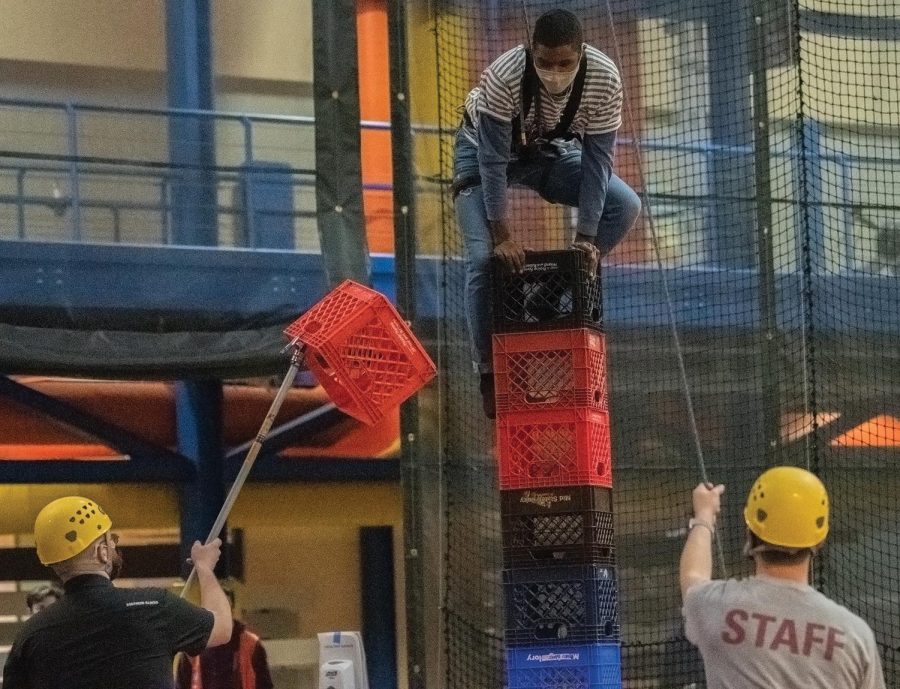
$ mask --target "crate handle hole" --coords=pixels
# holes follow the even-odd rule
[[[359,389],[364,391],[369,389],[371,387],[372,381],[368,371],[364,365],[358,361],[352,361],[349,370],[349,377]]]
[[[320,354],[316,354],[316,359],[318,363],[322,368],[324,373],[329,377],[333,377],[334,373],[332,368],[326,359]]]

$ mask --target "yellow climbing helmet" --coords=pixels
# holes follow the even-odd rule
[[[827,490],[822,482],[813,474],[801,468],[783,466],[769,469],[757,478],[750,491],[744,511],[745,522],[750,531],[766,543],[792,549],[812,548],[823,542],[829,532],[829,506]]]
[[[110,518],[97,503],[87,498],[75,496],[69,496],[52,501],[41,510],[35,521],[34,536],[38,558],[42,564],[49,565],[63,561],[81,553],[96,539],[110,530],[112,525]]]

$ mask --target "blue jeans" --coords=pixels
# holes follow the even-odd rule
[[[463,190],[455,200],[455,211],[466,249],[466,280],[465,293],[467,318],[476,370],[481,374],[492,371],[491,258],[493,254],[493,243],[483,199],[481,185]],[[574,207],[578,205],[581,177],[581,150],[573,147],[551,162],[511,161],[507,171],[508,183],[521,185],[532,189],[547,201]],[[605,203],[594,243],[604,257],[618,244],[636,220],[641,210],[640,197],[616,175],[611,175]],[[454,181],[478,172],[477,147],[460,132],[457,136],[454,157]]]

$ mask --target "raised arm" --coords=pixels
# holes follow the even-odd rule
[[[231,608],[228,598],[222,589],[214,572],[214,568],[220,556],[221,540],[216,539],[206,546],[195,540],[191,550],[191,559],[197,571],[198,582],[200,589],[200,605],[214,614],[214,624],[207,643],[207,648],[218,646],[226,643],[231,639],[233,621]]]
[[[525,262],[524,248],[512,240],[507,219],[507,168],[511,155],[512,122],[499,120],[489,115],[482,113],[479,118],[478,135],[478,156],[485,210],[489,221],[495,252],[511,271],[521,271]]]
[[[680,561],[680,586],[683,600],[690,588],[696,584],[710,581],[712,577],[712,542],[715,535],[716,521],[720,508],[720,498],[725,486],[700,483],[692,492],[693,515]]]

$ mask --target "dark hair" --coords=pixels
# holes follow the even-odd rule
[[[62,589],[52,584],[39,586],[28,592],[26,599],[26,605],[29,610],[35,605],[42,602],[50,597],[55,597],[58,601],[63,595]]]
[[[583,41],[583,29],[580,21],[573,13],[562,9],[555,9],[544,13],[537,20],[534,27],[532,42],[533,46],[539,44],[551,48],[569,45],[576,47],[580,47]]]
[[[800,564],[813,556],[817,552],[818,548],[804,548],[796,550],[786,550],[780,549],[767,543],[751,532],[748,532],[748,550],[756,555],[765,563],[771,565],[791,565]]]

